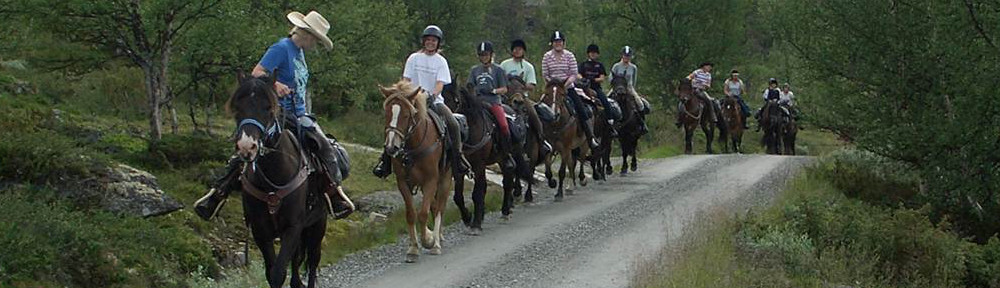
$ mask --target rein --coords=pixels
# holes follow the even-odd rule
[[[282,185],[275,184],[263,171],[257,167],[257,162],[263,155],[257,157],[247,166],[243,170],[240,177],[242,188],[249,194],[255,198],[268,204],[268,211],[270,215],[274,215],[277,211],[281,203],[282,199],[298,189],[307,179],[310,172],[308,166],[305,153],[297,139],[291,136],[290,140],[295,148],[299,152],[297,165],[298,170],[295,176],[288,182]],[[262,180],[266,188],[261,188],[251,182],[251,176]],[[280,140],[281,137],[290,137],[287,133],[281,132],[276,140]],[[268,148],[271,150],[278,150],[274,148]],[[247,173],[249,169],[250,174]]]
[[[426,127],[431,124],[429,115],[422,115],[425,117],[420,117],[419,110],[411,104],[409,100],[398,95],[393,95],[386,98],[386,103],[396,98],[401,99],[406,103],[410,114],[410,119],[416,119],[408,127],[405,133],[401,130],[395,127],[389,127],[385,129],[387,133],[393,133],[401,137],[404,144],[400,152],[395,155],[389,155],[393,158],[400,158],[405,170],[410,170],[414,162],[428,155],[440,146],[442,139],[439,137],[434,137],[434,142],[428,145],[423,144],[431,131],[433,127]],[[416,131],[419,126],[425,129],[420,136],[418,147],[410,147],[409,141]],[[411,188],[411,193],[415,195],[417,191],[411,187],[414,185],[410,183],[409,173],[406,173],[406,182]]]

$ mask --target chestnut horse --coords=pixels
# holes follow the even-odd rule
[[[547,139],[553,146],[555,152],[547,156],[545,174],[550,188],[558,188],[555,197],[555,201],[562,201],[564,197],[564,191],[571,195],[577,180],[572,175],[576,174],[576,164],[586,158],[590,152],[590,147],[586,144],[587,138],[576,117],[571,115],[570,108],[566,103],[567,93],[562,83],[548,83],[541,97],[541,102],[555,108],[556,120],[551,122],[544,123],[544,131]],[[552,175],[551,168],[555,153],[561,156],[558,185]],[[573,185],[568,188],[564,188],[564,180],[568,168]],[[586,186],[586,178],[581,179],[581,185]]]
[[[728,134],[729,141],[725,140],[725,134],[721,135],[720,143],[721,142],[725,143],[724,152],[728,153],[731,147],[734,153],[742,153],[741,145],[742,143],[743,129],[744,125],[741,108],[736,97],[731,96],[727,96],[722,105],[722,120],[725,121],[726,125],[729,129]]]
[[[392,158],[393,171],[397,171],[396,176],[397,186],[404,200],[409,244],[405,260],[411,263],[418,259],[421,251],[418,242],[433,255],[441,254],[442,224],[449,192],[454,179],[446,152],[447,141],[443,137],[442,128],[435,125],[428,114],[427,98],[428,93],[406,81],[401,81],[390,87],[380,87],[380,91],[386,98],[383,105],[385,118],[385,150]],[[414,204],[414,197],[419,189],[423,197],[418,211]],[[427,229],[427,222],[433,216],[434,230]]]

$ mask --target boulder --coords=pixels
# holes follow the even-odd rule
[[[107,173],[98,181],[97,190],[97,201],[102,208],[114,213],[131,216],[144,217],[163,215],[181,209],[183,205],[163,192],[158,185],[156,177],[148,172],[137,169],[124,164],[117,164],[116,166],[107,168]]]

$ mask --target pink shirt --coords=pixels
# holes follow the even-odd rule
[[[554,81],[552,80],[562,81],[568,79],[575,78],[577,74],[577,62],[573,53],[564,49],[562,53],[557,53],[552,50],[545,53],[542,60],[542,74],[546,81]]]

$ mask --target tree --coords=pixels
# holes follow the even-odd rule
[[[217,8],[223,0],[198,0],[152,1],[128,0],[94,1],[77,0],[63,1],[22,0],[13,2],[11,10],[18,11],[21,17],[41,18],[45,28],[69,41],[89,45],[103,52],[104,59],[62,59],[69,66],[96,66],[95,61],[105,61],[109,58],[124,57],[143,71],[147,96],[151,141],[158,141],[162,134],[162,106],[171,100],[168,73],[175,42],[195,23],[218,14]]]

